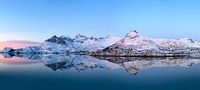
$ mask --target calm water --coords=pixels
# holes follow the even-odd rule
[[[190,90],[200,90],[200,59],[173,58],[96,58],[88,56],[81,56],[69,55],[71,56],[63,55],[23,55],[13,56],[5,54],[0,56],[0,90],[42,90],[86,90],[120,90],[154,90]]]

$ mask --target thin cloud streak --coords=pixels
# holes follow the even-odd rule
[[[16,40],[12,40],[10,41],[4,41],[0,42],[0,50],[6,47],[11,47],[15,49],[18,48],[22,48],[30,46],[38,46],[42,43],[38,42],[30,41]]]

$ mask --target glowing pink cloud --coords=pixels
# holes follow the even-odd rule
[[[1,50],[6,47],[11,47],[15,49],[18,48],[22,48],[30,46],[38,46],[41,44],[39,42],[25,41],[15,40],[11,40],[13,41],[4,41],[0,42],[0,50]]]

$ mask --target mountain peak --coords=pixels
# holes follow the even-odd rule
[[[132,30],[128,32],[126,36],[127,37],[138,37],[139,35],[137,31],[135,29],[134,31]]]
[[[79,35],[78,33],[75,37],[75,39],[80,40],[87,40],[88,38],[88,37],[79,33]]]
[[[59,38],[55,35],[50,38],[44,41],[51,42],[55,42],[55,39]]]

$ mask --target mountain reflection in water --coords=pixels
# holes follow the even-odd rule
[[[151,58],[131,57],[95,57],[83,55],[68,55],[48,54],[21,54],[15,55],[4,53],[1,57],[1,63],[9,62],[9,61],[7,60],[11,60],[15,59],[19,61],[10,61],[11,62],[16,63],[22,63],[24,64],[38,62],[42,63],[46,66],[50,68],[55,71],[60,70],[60,71],[64,71],[73,70],[81,72],[82,71],[94,69],[99,68],[103,68],[111,70],[114,69],[122,69],[126,70],[129,74],[133,74],[134,75],[141,71],[145,69],[157,67],[157,68],[166,67],[189,67],[200,63],[200,59],[189,58],[185,58],[177,57],[179,58],[174,57],[158,58]]]

